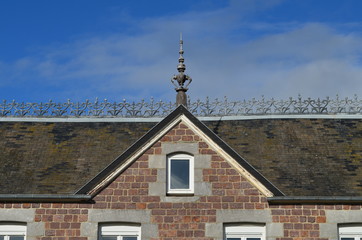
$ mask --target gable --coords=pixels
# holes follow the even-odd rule
[[[94,194],[95,208],[104,204],[109,204],[114,207],[134,209],[145,209],[153,206],[150,202],[156,206],[160,203],[170,204],[175,203],[180,203],[183,207],[186,203],[201,204],[201,208],[226,209],[265,209],[268,205],[266,200],[267,194],[272,194],[251,181],[252,179],[243,172],[236,168],[205,140],[191,129],[181,120],[148,148],[142,155],[138,157],[109,182],[103,182],[104,185],[94,188],[94,192],[90,191],[89,194]],[[194,182],[195,188],[193,194],[168,194],[166,185],[167,183],[167,157],[171,154],[180,152],[190,154],[194,157]]]
[[[191,143],[195,144],[199,147],[189,154],[196,155],[205,156],[214,154],[226,161],[225,166],[227,165],[231,167],[256,188],[265,196],[271,197],[275,195],[279,196],[283,194],[249,164],[204,125],[190,114],[182,105],[172,113],[142,138],[132,146],[124,153],[80,190],[76,193],[83,194],[88,194],[95,195],[100,192],[138,159],[143,157],[153,151],[157,151],[161,154],[160,161],[165,161],[167,155],[173,152],[187,152],[188,147],[186,143]],[[161,144],[161,149],[152,150],[155,144]],[[162,150],[165,145],[174,144],[173,147],[164,148],[169,150]]]

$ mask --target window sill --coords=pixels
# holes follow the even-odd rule
[[[187,192],[169,192],[165,195],[168,196],[178,196],[193,197],[194,195],[193,191],[192,193],[190,192],[191,193]]]

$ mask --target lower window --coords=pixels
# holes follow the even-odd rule
[[[140,225],[132,224],[102,224],[100,227],[99,235],[99,239],[102,240],[140,240],[141,230]]]
[[[7,224],[0,224],[0,240],[25,240],[26,232],[26,225],[22,224],[9,224],[5,223]]]
[[[339,239],[342,240],[362,240],[362,225],[360,224],[356,225],[340,226],[339,229]]]
[[[229,224],[225,225],[224,230],[225,234],[224,239],[229,240],[265,240],[265,225],[263,224]]]

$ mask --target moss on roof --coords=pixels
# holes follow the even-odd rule
[[[262,119],[253,120],[204,121],[204,123],[285,194],[291,196],[362,196],[362,119]],[[0,194],[64,194],[73,193],[108,165],[156,124],[152,122],[12,122],[0,122]]]
[[[133,122],[109,123],[86,123],[64,122],[45,123],[37,122],[0,122],[0,129],[0,194],[48,194],[55,193],[60,194],[73,193],[104,168],[150,129],[156,123],[137,123]]]
[[[264,119],[262,120],[251,120],[208,122],[207,126],[215,132],[245,159],[283,192],[290,196],[362,196],[362,119]]]

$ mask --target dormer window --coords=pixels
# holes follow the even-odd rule
[[[167,194],[194,194],[194,160],[193,156],[186,154],[173,154],[175,155],[170,155],[167,159]]]

